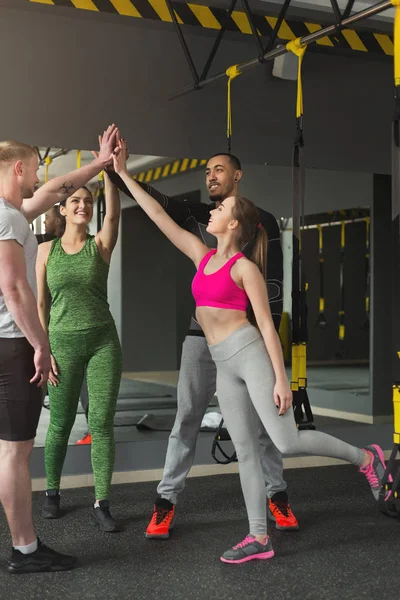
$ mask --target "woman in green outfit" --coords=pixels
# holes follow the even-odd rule
[[[94,476],[96,501],[92,510],[92,518],[102,531],[112,532],[120,529],[111,515],[108,500],[114,462],[115,448],[113,424],[122,368],[122,351],[107,299],[107,281],[111,256],[117,241],[120,215],[119,192],[105,173],[106,212],[102,229],[94,236],[87,234],[87,228],[93,216],[93,196],[87,188],[81,188],[60,205],[60,211],[65,223],[65,229],[60,238],[40,245],[37,260],[38,299],[39,313],[42,325],[48,332],[52,356],[52,370],[49,377],[50,420],[45,447],[45,463],[47,479],[47,491],[41,515],[46,518],[57,518],[60,514],[60,480],[69,437],[75,419],[85,368],[89,395],[89,424],[92,435],[91,459]]]

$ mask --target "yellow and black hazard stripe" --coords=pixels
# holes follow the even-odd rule
[[[203,159],[196,159],[185,158],[181,159],[178,159],[172,162],[134,174],[133,178],[141,182],[150,183],[154,182],[188,172],[189,171],[193,171],[201,169],[207,164],[207,160]]]
[[[115,14],[131,17],[155,20],[172,23],[172,19],[165,0],[26,0],[30,2],[55,6],[72,7],[85,10]],[[251,35],[251,27],[245,12],[236,10],[230,16],[226,9],[189,3],[171,2],[179,23],[209,29],[219,30],[223,27],[229,31]],[[315,45],[328,49],[351,50],[363,53],[371,53],[386,56],[393,56],[393,37],[385,33],[378,33],[349,29],[345,29],[340,32],[336,32],[317,41]],[[278,38],[282,40],[293,40],[298,37],[303,37],[326,26],[302,20],[288,20],[283,21],[278,33]],[[254,23],[260,35],[268,37],[272,33],[278,17],[252,13]]]

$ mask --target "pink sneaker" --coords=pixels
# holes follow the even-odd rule
[[[254,536],[249,534],[244,540],[224,553],[219,559],[223,562],[233,564],[240,564],[255,559],[268,559],[274,557],[274,552],[270,538],[268,537],[265,544],[263,544],[255,540]]]
[[[386,470],[386,466],[382,449],[378,445],[373,444],[362,449],[372,456],[372,460],[370,464],[364,467],[360,467],[359,471],[366,476],[368,482],[371,488],[372,493],[376,501],[378,501],[383,477]],[[393,480],[390,475],[389,481]],[[388,498],[391,492],[388,493]]]

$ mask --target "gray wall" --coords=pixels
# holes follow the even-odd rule
[[[122,343],[124,355],[124,371],[137,371],[175,370],[179,368],[182,342],[186,334],[193,307],[190,288],[191,279],[194,273],[194,268],[190,260],[185,257],[163,236],[158,229],[139,208],[134,207],[123,210],[121,254],[122,258],[122,282],[121,286],[122,326]]]
[[[176,250],[164,237],[155,226],[139,208],[132,207],[124,210],[122,225],[122,310],[123,318],[122,341],[125,371],[168,370],[176,370],[176,291],[175,287],[176,265]]]
[[[371,246],[372,260],[372,276],[371,313],[372,317],[371,340],[372,353],[371,370],[372,403],[371,414],[378,415],[392,414],[393,409],[392,400],[392,385],[391,340],[393,324],[392,320],[398,316],[392,314],[392,246],[391,229],[392,225],[391,186],[391,176],[377,175],[373,181],[373,190],[374,198],[372,216]]]
[[[363,172],[335,171],[306,169],[306,191],[305,210],[306,214],[314,214],[331,210],[361,207],[368,207],[372,205],[372,175]],[[292,176],[291,169],[287,167],[262,166],[251,164],[243,164],[243,171],[244,175],[240,185],[240,193],[252,200],[259,206],[273,213],[277,218],[292,216]],[[155,185],[160,191],[169,195],[184,193],[192,190],[201,189],[203,202],[208,202],[204,173],[200,170],[195,172],[169,179],[163,182],[157,182]]]

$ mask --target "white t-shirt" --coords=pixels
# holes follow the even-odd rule
[[[18,210],[11,204],[0,197],[0,241],[5,240],[15,240],[23,247],[25,259],[27,280],[36,298],[37,295],[36,276],[35,270],[37,253],[37,240],[28,222],[22,212]],[[15,323],[11,314],[7,309],[1,289],[0,290],[0,338],[16,338],[25,336]]]

